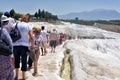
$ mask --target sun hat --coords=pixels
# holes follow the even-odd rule
[[[2,15],[1,18],[2,23],[4,21],[9,21],[11,19],[7,17],[8,16]]]

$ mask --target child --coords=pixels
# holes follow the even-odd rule
[[[44,45],[43,39],[41,35],[40,36],[41,30],[42,29],[38,28],[34,31],[34,38],[35,50],[35,54],[34,67],[34,76],[37,76],[38,74],[38,68],[37,70],[38,61],[40,53],[39,46],[40,48],[42,44],[44,51],[44,53],[47,53],[46,48]]]

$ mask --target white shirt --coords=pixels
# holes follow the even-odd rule
[[[43,41],[43,38],[40,34],[39,38],[36,38],[34,35],[34,42],[35,46],[39,48],[40,47],[42,46],[41,42]]]
[[[46,30],[41,30],[41,34],[43,38],[43,41],[47,41],[47,35],[48,35]]]
[[[28,48],[29,44],[29,34],[28,34],[30,30],[32,30],[31,26],[27,23],[23,22],[19,22],[18,25],[17,25],[21,35],[21,38],[12,44],[15,46],[27,46]],[[15,28],[15,25],[14,26]]]

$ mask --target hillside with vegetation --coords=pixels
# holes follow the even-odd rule
[[[54,20],[52,21],[58,20],[58,19],[57,15],[53,15],[53,14],[47,11],[38,9],[39,10],[34,13],[35,14],[25,13],[28,14],[30,16],[30,20],[35,21],[33,20],[37,21],[42,20],[40,21],[45,21]],[[22,14],[21,13],[17,13],[14,9],[11,9],[10,12],[12,15],[11,16],[16,19],[18,20],[21,16]],[[4,12],[0,12],[0,18],[1,16],[3,13]]]

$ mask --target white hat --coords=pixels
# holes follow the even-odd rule
[[[8,16],[2,15],[1,17],[1,21],[9,21],[11,19],[7,17]]]

